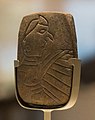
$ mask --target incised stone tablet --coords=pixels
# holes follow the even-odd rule
[[[73,66],[68,63],[69,58],[77,58],[77,51],[76,38],[74,24],[73,17],[69,14],[56,13],[52,13],[46,12],[48,13],[37,13],[24,17],[22,21],[19,33],[18,46],[18,54],[19,66],[17,69],[17,81],[16,85],[19,96],[22,101],[32,107],[43,108],[54,108],[64,106],[68,101],[70,97],[71,93],[72,86]]]

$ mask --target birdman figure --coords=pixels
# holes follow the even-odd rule
[[[25,97],[25,101],[27,101],[30,103],[39,105],[50,105],[55,104],[53,105],[59,104],[63,104],[63,101],[60,99],[63,99],[65,104],[67,100],[68,102],[71,86],[72,66],[70,65],[68,65],[68,59],[73,57],[73,53],[72,49],[66,49],[67,45],[67,43],[69,47],[68,40],[70,35],[65,33],[65,27],[69,26],[66,24],[68,26],[64,26],[60,30],[58,29],[59,25],[59,23],[57,26],[55,31],[59,30],[60,32],[61,38],[58,42],[57,39],[50,31],[49,27],[53,28],[51,27],[55,24],[52,22],[51,23],[53,24],[49,24],[48,20],[43,16],[42,15],[38,15],[38,17],[33,19],[29,22],[25,31],[24,36],[25,36],[21,44],[22,44],[22,48],[23,54],[22,63],[20,67],[19,68],[18,77],[18,81],[20,81],[19,88],[23,97]],[[24,91],[21,89],[25,89],[27,94],[24,94]],[[65,18],[64,17],[64,22],[67,22]],[[62,43],[65,42],[65,45]],[[23,79],[22,81],[22,77],[23,75]],[[64,25],[64,23],[62,23],[63,25]],[[64,36],[68,35],[67,36],[67,37]],[[66,38],[67,42],[65,40]],[[44,104],[43,102],[44,100]]]

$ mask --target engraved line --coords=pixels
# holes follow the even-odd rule
[[[51,59],[49,59],[49,61],[44,65],[44,67],[47,65],[48,65],[45,70],[44,70],[44,68],[43,69],[42,71],[44,71],[43,75],[41,75],[43,79],[43,76],[46,74],[46,72],[52,64],[54,62],[64,54],[65,51],[61,51],[60,53],[59,52],[55,54],[55,56],[52,57]],[[48,65],[49,62],[52,61],[51,64]],[[54,59],[54,57],[57,57]],[[59,54],[59,55],[58,54]]]
[[[27,35],[32,31],[30,30],[26,35],[26,32],[32,21],[37,20],[38,20],[38,18],[34,18],[36,19],[33,19],[29,22],[27,27],[25,31],[25,37],[27,37]],[[37,26],[38,22],[37,23],[34,28]]]
[[[33,56],[34,57],[39,57],[40,59],[41,55],[32,55],[28,56],[26,55],[29,61],[31,61],[31,57]]]
[[[36,60],[34,60],[24,59],[28,62],[36,62]],[[35,56],[34,55],[34,57],[35,57]]]
[[[68,74],[56,69],[51,67],[51,69],[63,75],[65,75],[69,77],[71,77],[71,75],[68,75]]]
[[[48,62],[50,61],[59,54],[62,54],[62,55],[66,54],[67,50],[63,50],[65,51],[60,51],[59,53],[59,51],[56,53],[55,54]],[[43,60],[45,61],[46,60],[48,56]],[[51,56],[51,55],[52,54],[48,55]],[[61,52],[62,52],[63,53],[61,53]],[[48,63],[47,62],[47,64],[48,64]]]
[[[43,35],[39,32],[36,32],[40,35]]]
[[[69,50],[68,53],[63,56],[63,57],[67,57],[65,56],[69,57],[73,55],[69,53]]]
[[[48,20],[43,16],[41,15],[39,15],[39,18],[36,18],[30,21],[25,31],[25,37],[26,37],[30,34],[31,31],[31,29],[29,33],[28,31],[27,35],[26,32],[32,21],[37,20],[38,21],[34,28],[33,27],[33,31],[35,27],[39,24],[39,25],[48,26],[48,25],[45,25],[41,23],[40,25],[39,23],[40,16],[44,18],[47,22],[47,24],[49,24]]]
[[[46,88],[43,88],[45,94],[49,97],[54,100],[54,103],[55,101],[58,105],[59,101],[60,100],[56,100],[54,96],[49,93],[49,92],[44,89]]]
[[[45,92],[46,91],[59,101],[63,102],[56,96],[56,95],[49,90],[44,86],[43,85],[44,91]]]
[[[68,53],[63,56],[62,57],[63,59],[68,60],[68,59],[73,57],[74,56]],[[67,57],[67,58],[66,59],[66,57]]]
[[[53,87],[55,88],[67,96],[70,96],[68,94],[64,92],[59,88],[57,87],[53,84],[48,81],[44,78],[43,79],[43,80]]]
[[[73,50],[71,50],[70,49],[69,54],[73,54]]]
[[[41,89],[43,87],[39,86],[37,89],[37,87],[32,89],[31,87],[31,91],[35,91]]]
[[[64,60],[61,58],[59,59],[55,62],[60,63],[65,67],[71,69],[72,69],[72,65],[69,64],[67,60]]]
[[[72,87],[71,86],[65,83],[54,75],[52,75],[52,74],[48,72],[46,73],[59,81],[64,84],[68,87]]]
[[[28,87],[32,87],[36,86],[40,84],[40,82],[34,84],[30,84],[24,83],[24,85]]]
[[[32,63],[31,65],[31,62],[25,60],[23,63],[24,65],[29,66],[37,66],[39,64],[34,64]]]
[[[41,23],[37,23],[41,26],[49,27],[48,26],[48,25]]]
[[[51,54],[50,53],[48,54],[47,55],[42,61],[42,64],[47,58],[47,56],[48,58]]]
[[[47,22],[48,26],[49,24],[49,23],[47,19],[42,15],[39,14],[39,19],[40,17],[40,16],[44,18]]]
[[[47,62],[46,65],[53,59],[54,59],[53,61],[56,61],[58,58],[62,57],[63,55],[66,55],[67,52],[67,50],[61,51],[60,52],[59,51]],[[54,59],[54,57],[57,57]],[[59,54],[59,55],[58,54]],[[58,55],[58,56],[57,55]],[[45,65],[44,65],[45,66]]]
[[[46,74],[46,72],[53,62],[55,60],[53,58],[55,57],[58,56],[59,52],[54,55],[52,58],[49,59],[47,63],[43,64],[43,66],[42,66],[42,71],[41,71],[42,74],[40,76],[42,76],[41,78],[43,78],[43,77]],[[52,62],[51,64],[49,64],[51,60]],[[54,60],[52,61],[52,59]],[[49,65],[48,64],[49,64]],[[48,65],[48,66],[47,65]]]
[[[49,34],[51,34],[54,39],[54,35],[49,31],[48,30]]]
[[[31,94],[33,95],[38,94],[42,92],[44,90],[39,90],[41,91],[36,91]]]
[[[63,65],[65,64],[62,64],[56,61],[55,64],[60,65],[58,66],[69,68]],[[70,67],[69,69],[71,69]]]
[[[49,26],[42,23],[40,24],[38,23],[39,26],[44,27],[42,26],[47,27]]]
[[[45,63],[45,66],[44,64],[43,68],[53,59],[59,54],[62,52],[57,52],[52,58],[51,57],[47,63]],[[50,55],[51,55],[51,54],[50,53]],[[55,60],[54,59],[54,61],[55,61]]]

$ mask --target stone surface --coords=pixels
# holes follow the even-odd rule
[[[74,24],[73,18],[70,14],[54,13],[50,13],[46,12],[48,13],[38,13],[27,16],[23,18],[20,29],[19,33],[18,46],[18,59],[20,63],[20,65],[17,69],[17,89],[19,96],[22,100],[22,101],[30,106],[36,107],[39,108],[54,108],[64,106],[68,101],[70,97],[72,86],[73,66],[69,65],[68,60],[71,58],[77,58],[77,51],[76,38]]]

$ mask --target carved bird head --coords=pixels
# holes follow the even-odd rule
[[[37,65],[39,63],[41,58],[43,54],[43,53],[47,47],[47,43],[48,43],[52,44],[53,42],[53,36],[49,31],[49,24],[46,18],[40,15],[39,16],[39,17],[35,19],[32,20],[29,24],[26,31],[25,35],[25,39],[23,41],[23,46],[24,54],[26,59],[30,59],[28,60],[35,63],[36,61]]]

